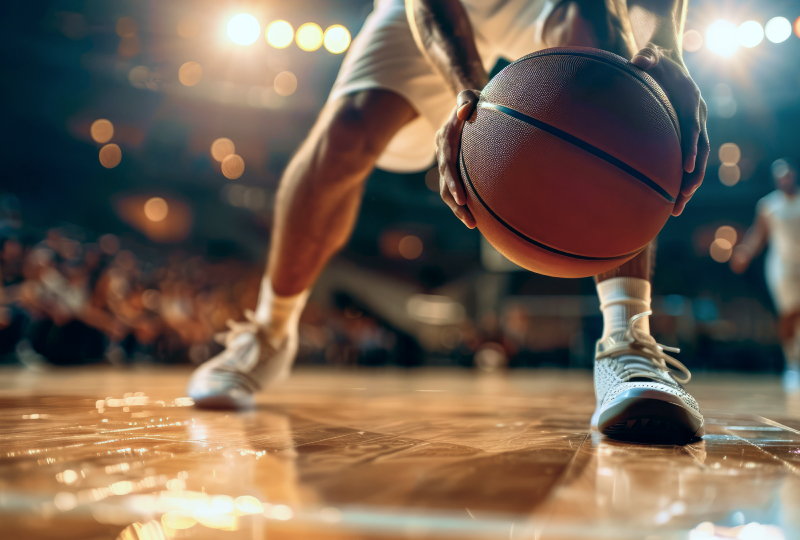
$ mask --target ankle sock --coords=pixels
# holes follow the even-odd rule
[[[311,290],[306,290],[296,295],[290,296],[279,296],[274,292],[270,279],[264,278],[261,285],[261,289],[255,314],[255,321],[267,327],[270,338],[280,343],[291,331],[295,331]]]
[[[633,316],[650,310],[651,298],[651,285],[648,280],[630,277],[616,277],[597,283],[597,290],[604,321],[604,330],[601,340],[605,340],[612,334],[626,329],[629,319]],[[644,316],[636,321],[637,328],[644,332],[649,333],[649,316]]]

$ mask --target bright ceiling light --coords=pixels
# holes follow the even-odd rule
[[[349,31],[342,25],[333,25],[326,30],[324,36],[324,46],[330,53],[339,54],[345,51],[350,46],[351,38]]]
[[[737,28],[737,36],[739,44],[747,48],[751,48],[757,46],[764,39],[764,31],[761,25],[758,22],[750,20],[743,23]]]
[[[739,48],[739,42],[737,36],[737,26],[730,22],[725,20],[717,20],[709,26],[706,32],[706,45],[711,51],[720,56],[729,57],[733,55]]]
[[[255,17],[249,14],[243,13],[235,16],[228,22],[227,32],[230,39],[235,43],[241,45],[248,45],[254,43],[258,38],[260,34],[260,26]]]
[[[301,49],[305,51],[314,51],[320,48],[323,42],[323,32],[319,25],[312,23],[305,23],[298,28],[296,35],[296,42]]]
[[[788,19],[781,17],[776,17],[768,21],[765,28],[767,39],[774,43],[780,43],[788,39],[792,33],[792,26]]]
[[[276,48],[284,48],[290,45],[294,38],[294,29],[289,22],[282,20],[278,20],[271,23],[268,28],[266,34],[266,38],[270,45]]]

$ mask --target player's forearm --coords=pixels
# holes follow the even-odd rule
[[[652,43],[664,49],[673,60],[680,61],[682,57],[682,41],[688,5],[688,0],[627,0],[630,17],[637,45],[642,46],[648,42]]]
[[[456,94],[466,89],[482,89],[489,80],[478,53],[470,21],[460,0],[406,0],[406,6],[409,23],[417,45],[428,60],[442,75],[450,87]]]

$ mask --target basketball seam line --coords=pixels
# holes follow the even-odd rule
[[[665,105],[662,98],[647,80],[641,77],[634,71],[627,69],[627,65],[618,63],[606,58],[578,52],[555,51],[553,52],[541,52],[533,53],[527,57],[521,58],[513,63],[519,62],[533,56],[539,57],[560,55],[577,56],[600,62],[613,67],[631,76],[644,85],[647,89],[656,99],[667,114],[680,142],[682,139],[679,126],[677,123],[677,114],[669,102],[669,107]],[[661,90],[667,98],[669,100],[665,90]]]
[[[609,257],[594,257],[575,254],[560,250],[535,240],[524,234],[506,222],[487,205],[478,192],[471,179],[463,156],[463,152],[459,152],[459,156],[464,175],[477,199],[487,212],[499,223],[507,229],[522,239],[536,246],[553,253],[571,258],[592,261],[605,261],[622,259],[634,256],[643,250],[645,246],[633,252],[619,256]]]
[[[583,140],[542,121],[505,106],[487,102],[483,102],[480,107],[494,110],[521,121],[546,132],[584,150],[614,166],[646,185],[670,203],[675,204],[675,198],[649,177],[617,158]]]

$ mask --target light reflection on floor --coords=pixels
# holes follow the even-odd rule
[[[120,371],[91,369],[42,373],[0,370],[0,529],[2,537],[31,539],[308,538],[332,539],[399,538],[557,539],[578,538],[800,539],[800,396],[782,394],[777,379],[727,376],[702,379],[690,387],[708,416],[707,437],[683,447],[634,445],[607,440],[587,430],[593,403],[591,378],[583,372],[515,372],[510,376],[480,376],[463,371],[355,372],[300,371],[282,388],[262,397],[256,411],[235,414],[198,411],[183,394],[185,370]]]

